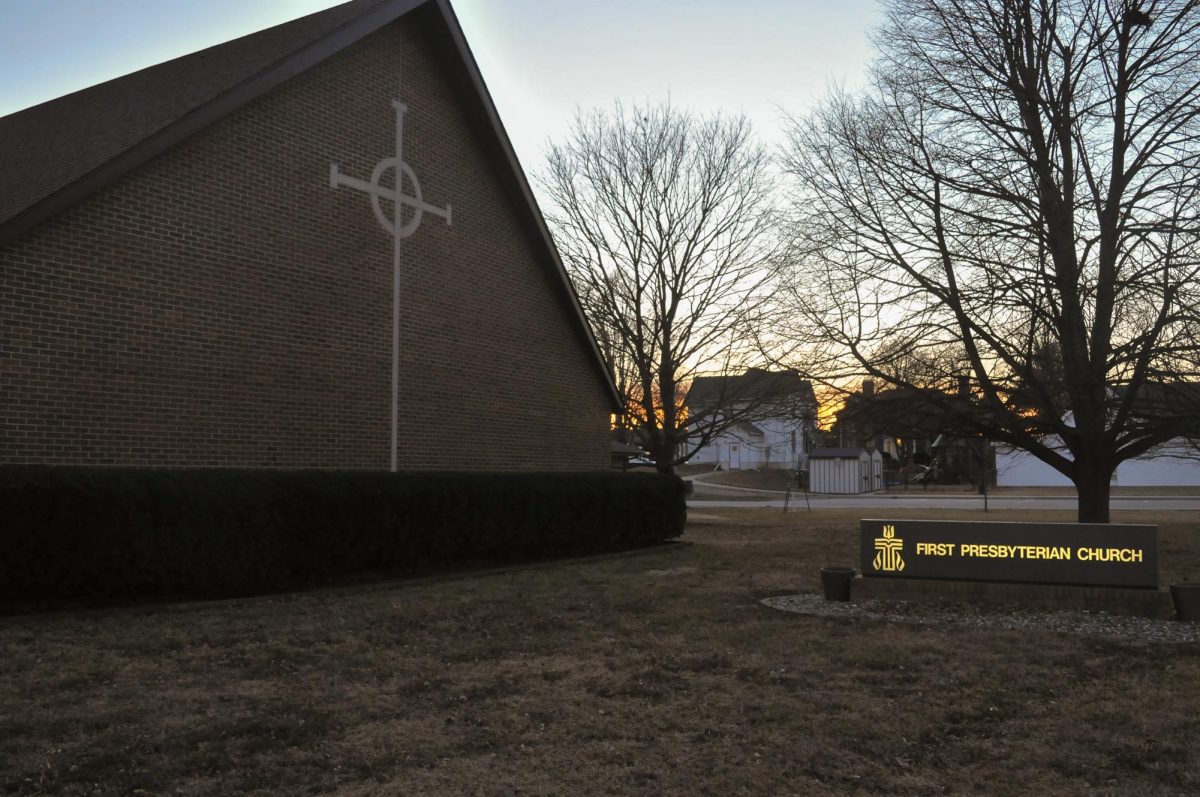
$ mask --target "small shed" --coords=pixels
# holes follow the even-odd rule
[[[810,491],[819,493],[858,494],[883,489],[883,458],[879,451],[868,451],[862,448],[819,448],[810,452],[808,459]]]

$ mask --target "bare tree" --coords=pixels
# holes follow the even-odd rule
[[[689,417],[683,406],[687,389],[701,367],[738,370],[754,352],[752,332],[764,306],[767,259],[772,255],[771,183],[766,150],[752,139],[749,122],[742,116],[701,118],[666,105],[627,108],[617,104],[612,112],[579,113],[569,139],[552,147],[541,183],[552,204],[547,215],[559,249],[627,404],[626,420],[663,471],[669,471],[720,432],[744,418],[745,408]]]
[[[1198,417],[1200,219],[1200,9],[1190,0],[890,0],[888,22],[875,38],[880,52],[870,91],[859,97],[836,92],[816,113],[791,125],[787,168],[796,179],[795,235],[788,285],[797,308],[791,333],[824,354],[828,378],[867,374],[895,385],[910,385],[899,361],[917,359],[963,370],[934,375],[947,381],[970,376],[971,401],[946,401],[962,427],[1030,452],[1075,482],[1081,521],[1108,521],[1109,483],[1117,465],[1177,437],[1195,434]],[[948,350],[953,358],[921,356]]]

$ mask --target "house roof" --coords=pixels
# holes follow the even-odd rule
[[[21,223],[23,216],[43,217],[37,208],[104,167],[147,146],[152,139],[180,127],[201,127],[214,119],[204,119],[200,125],[186,125],[218,99],[287,64],[338,32],[342,47],[401,14],[420,4],[411,0],[399,3],[382,0],[357,0],[125,75],[0,118],[0,231],[18,233],[30,225]],[[273,83],[278,83],[309,65],[314,53],[294,66],[294,70]],[[240,105],[262,92],[243,92]],[[49,202],[51,214],[63,209],[60,202]]]
[[[858,459],[866,450],[862,448],[818,448],[808,453],[808,459]]]
[[[16,240],[34,225],[64,211],[111,182],[273,88],[412,11],[430,22],[429,34],[446,57],[447,73],[471,121],[489,133],[482,136],[485,149],[553,281],[562,288],[560,293],[600,375],[615,412],[623,406],[537,204],[448,0],[354,0],[335,7],[102,83],[0,118],[0,245]]]
[[[796,370],[774,371],[752,368],[739,375],[699,376],[694,379],[687,397],[687,404],[691,407],[712,407],[750,400],[762,400],[769,404],[774,400],[800,401],[815,406],[816,402],[811,383],[801,378]]]
[[[963,402],[962,398],[935,388],[923,388],[900,386],[880,390],[872,393],[855,393],[848,395],[842,408],[837,414],[837,423],[850,428],[854,438],[871,438],[879,435],[912,438],[931,438],[954,425],[951,410]]]
[[[1173,418],[1181,416],[1196,420],[1200,413],[1200,383],[1179,381],[1174,383],[1158,382],[1143,383],[1138,390],[1133,403],[1133,411],[1139,416],[1146,418]],[[1118,395],[1123,396],[1129,388],[1120,385],[1113,391]]]

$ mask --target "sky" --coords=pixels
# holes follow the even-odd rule
[[[539,169],[549,140],[563,140],[578,109],[612,106],[614,100],[642,103],[670,99],[674,106],[702,112],[745,112],[762,140],[774,146],[782,141],[783,113],[803,113],[833,85],[861,86],[872,53],[868,32],[882,20],[875,0],[609,0],[603,4],[577,0],[452,0],[453,6],[525,171]],[[338,4],[333,0],[0,0],[0,116],[136,70]]]

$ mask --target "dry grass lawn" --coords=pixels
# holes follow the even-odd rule
[[[701,476],[697,481],[697,489],[720,486],[726,486],[783,492],[795,484],[795,477],[791,471],[778,469],[768,470],[710,471]]]
[[[735,795],[831,794],[1186,794],[1200,792],[1200,645],[1141,643],[1039,632],[907,625],[875,620],[837,620],[778,612],[758,604],[764,596],[816,590],[820,564],[857,561],[856,512],[784,515],[772,510],[706,511],[688,527],[687,546],[620,558],[556,564],[498,574],[196,606],[0,619],[0,793],[108,795],[492,794]],[[1200,563],[1194,515],[1138,515],[1122,519],[1160,523],[1167,579]],[[1038,513],[1038,519],[1069,520],[1069,513]],[[991,519],[1034,517],[992,512]]]

